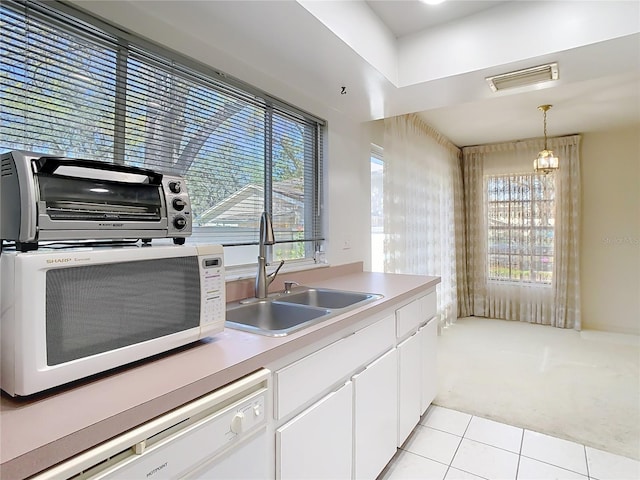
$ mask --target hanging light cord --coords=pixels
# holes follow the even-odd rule
[[[542,111],[543,111],[543,115],[544,135],[544,150],[547,150],[547,111],[553,106],[551,105],[541,105],[537,108]]]
[[[547,150],[547,122],[546,120],[547,116],[547,112],[546,108],[543,112],[543,116],[544,132],[544,150]]]

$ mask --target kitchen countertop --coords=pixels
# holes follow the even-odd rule
[[[219,334],[191,345],[62,387],[23,399],[15,399],[3,393],[0,402],[0,477],[4,479],[23,478],[34,474],[153,418],[231,382],[301,348],[316,342],[391,306],[437,285],[440,281],[439,277],[358,272],[304,284],[312,286],[383,294],[383,298],[284,337],[269,337],[227,328]]]

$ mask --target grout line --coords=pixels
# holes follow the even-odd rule
[[[444,476],[445,479],[449,471],[452,467],[452,464],[461,445],[462,441],[465,438],[463,437],[459,437],[459,441],[457,446],[447,468],[447,470],[445,473],[445,478]]]
[[[525,429],[522,429],[522,433],[519,451],[518,454],[518,459],[515,479],[519,478],[518,477],[520,464],[522,456],[522,448],[523,446]]]
[[[587,473],[587,478],[591,478],[590,470],[589,467],[588,458],[586,450],[586,445],[583,445],[584,452],[585,458],[586,467]]]
[[[483,445],[496,449],[506,452],[511,454],[520,456],[520,453],[497,446],[481,441],[465,437],[462,439],[465,439],[469,441]]]
[[[474,473],[464,469],[456,467],[452,467],[460,471],[467,473],[476,477],[480,478],[484,480],[492,480],[492,479],[482,476],[477,473]]]
[[[440,461],[423,455],[418,453],[407,450],[401,450],[405,453],[413,455],[424,459],[447,467],[447,471],[448,471],[449,465]],[[390,460],[389,465],[391,462]]]
[[[438,428],[428,425],[420,425],[421,427],[429,429],[434,430],[439,432],[448,434],[459,438],[463,438],[463,435],[460,435],[456,433],[453,433],[449,431]]]
[[[445,480],[447,476],[450,469],[451,469],[451,465],[448,465],[444,475],[443,480]],[[454,455],[455,457],[455,454]],[[453,459],[452,460],[453,462]]]
[[[464,439],[466,434],[470,424],[475,415],[471,415],[468,422],[464,432],[462,436]]]
[[[525,455],[521,455],[521,457],[524,457],[534,461],[546,464],[554,467],[558,469],[564,470],[570,472],[580,475],[584,477],[589,477],[588,472],[588,464],[587,467],[587,475],[581,472],[552,463],[536,458]]]

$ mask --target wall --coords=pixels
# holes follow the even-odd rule
[[[369,270],[370,260],[370,219],[371,215],[370,202],[370,137],[367,124],[355,123],[344,117],[332,116],[333,120],[329,120],[329,151],[325,174],[325,212],[328,223],[326,231],[327,261],[334,266],[358,261],[365,262],[365,270]]]
[[[628,128],[583,134],[582,150],[582,236],[581,247],[582,329],[604,330],[614,332],[640,334],[640,124]]]

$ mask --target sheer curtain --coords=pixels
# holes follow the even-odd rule
[[[547,285],[535,284],[528,282],[497,282],[488,280],[488,238],[487,193],[485,187],[485,175],[531,173],[533,160],[544,144],[542,139],[463,148],[463,166],[467,271],[458,274],[465,276],[466,287],[461,294],[465,297],[460,300],[462,314],[553,325],[558,327],[580,329],[581,323],[579,287],[580,178],[580,135],[548,139],[549,146],[560,159],[560,168],[555,174],[554,264],[551,283]]]
[[[392,273],[421,274],[441,277],[441,283],[438,287],[438,309],[443,323],[453,323],[457,317],[457,305],[456,250],[464,255],[463,225],[461,153],[458,148],[415,115],[408,115],[385,119],[384,152],[384,191],[385,271]]]

